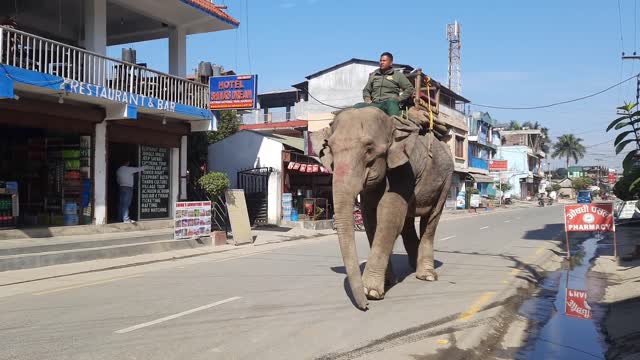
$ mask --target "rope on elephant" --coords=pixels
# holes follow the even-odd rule
[[[430,122],[430,127],[429,125],[430,130],[433,130],[434,126],[434,117],[432,107],[430,94],[431,80],[430,76],[427,75],[426,78],[427,95],[428,105],[429,118]]]

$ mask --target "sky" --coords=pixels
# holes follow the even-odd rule
[[[187,60],[190,71],[202,60],[222,65],[239,73],[259,74],[259,92],[289,88],[314,72],[355,57],[376,60],[383,51],[393,52],[396,62],[420,67],[438,81],[447,84],[448,50],[445,25],[456,20],[461,23],[462,53],[461,58],[462,94],[473,103],[509,107],[535,106],[576,98],[602,90],[640,72],[640,60],[621,60],[622,50],[631,55],[637,48],[637,0],[570,0],[556,1],[469,0],[447,1],[414,0],[394,1],[366,0],[217,0],[228,7],[228,12],[242,22],[238,29],[190,36],[187,42]],[[635,101],[637,83],[633,80],[606,93],[580,102],[544,109],[522,111],[489,109],[471,104],[471,111],[486,111],[499,122],[518,121],[537,121],[549,129],[553,142],[559,135],[571,133],[583,139],[588,152],[578,165],[601,165],[620,168],[623,156],[616,156],[613,146],[616,132],[605,133],[606,126],[617,117],[615,108],[625,101]],[[137,50],[137,60],[159,70],[168,70],[168,54],[167,39],[130,45]],[[550,168],[563,167],[564,160],[550,160]],[[122,45],[108,49],[111,56],[119,56]]]

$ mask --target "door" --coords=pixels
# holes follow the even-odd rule
[[[138,146],[134,144],[121,143],[115,142],[109,142],[108,146],[107,191],[107,214],[109,223],[121,222],[121,219],[118,219],[119,195],[119,187],[117,181],[117,170],[125,161],[129,161],[131,166],[138,166]],[[132,220],[138,220],[138,183],[137,178],[138,174],[135,175],[133,199],[129,211],[129,215]]]

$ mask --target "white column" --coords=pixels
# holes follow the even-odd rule
[[[180,149],[176,148],[172,148],[170,162],[171,160],[170,171],[171,191],[169,209],[170,207],[170,217],[172,217],[175,212],[175,205],[176,201],[179,201],[178,197],[180,184],[179,177],[180,171]]]
[[[186,180],[187,170],[187,136],[182,136],[181,140],[180,161],[180,188],[181,200],[187,200],[187,184]]]
[[[85,9],[84,20],[85,26],[84,43],[86,49],[106,56],[107,38],[106,18],[107,10],[106,0],[85,0]]]
[[[186,77],[186,29],[179,27],[174,27],[169,29],[169,73],[176,76],[182,77]]]
[[[107,122],[104,121],[95,125],[95,148],[93,156],[94,170],[94,223],[97,225],[102,225],[107,223],[107,209],[106,205],[107,199],[107,165],[106,161],[107,147],[106,138],[107,126]],[[118,206],[118,204],[112,204],[112,206]]]

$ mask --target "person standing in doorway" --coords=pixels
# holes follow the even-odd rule
[[[131,204],[133,195],[134,174],[145,170],[145,167],[134,167],[130,166],[130,161],[126,160],[117,170],[117,182],[119,186],[119,196],[118,219],[126,223],[135,223],[129,217],[129,208]]]

